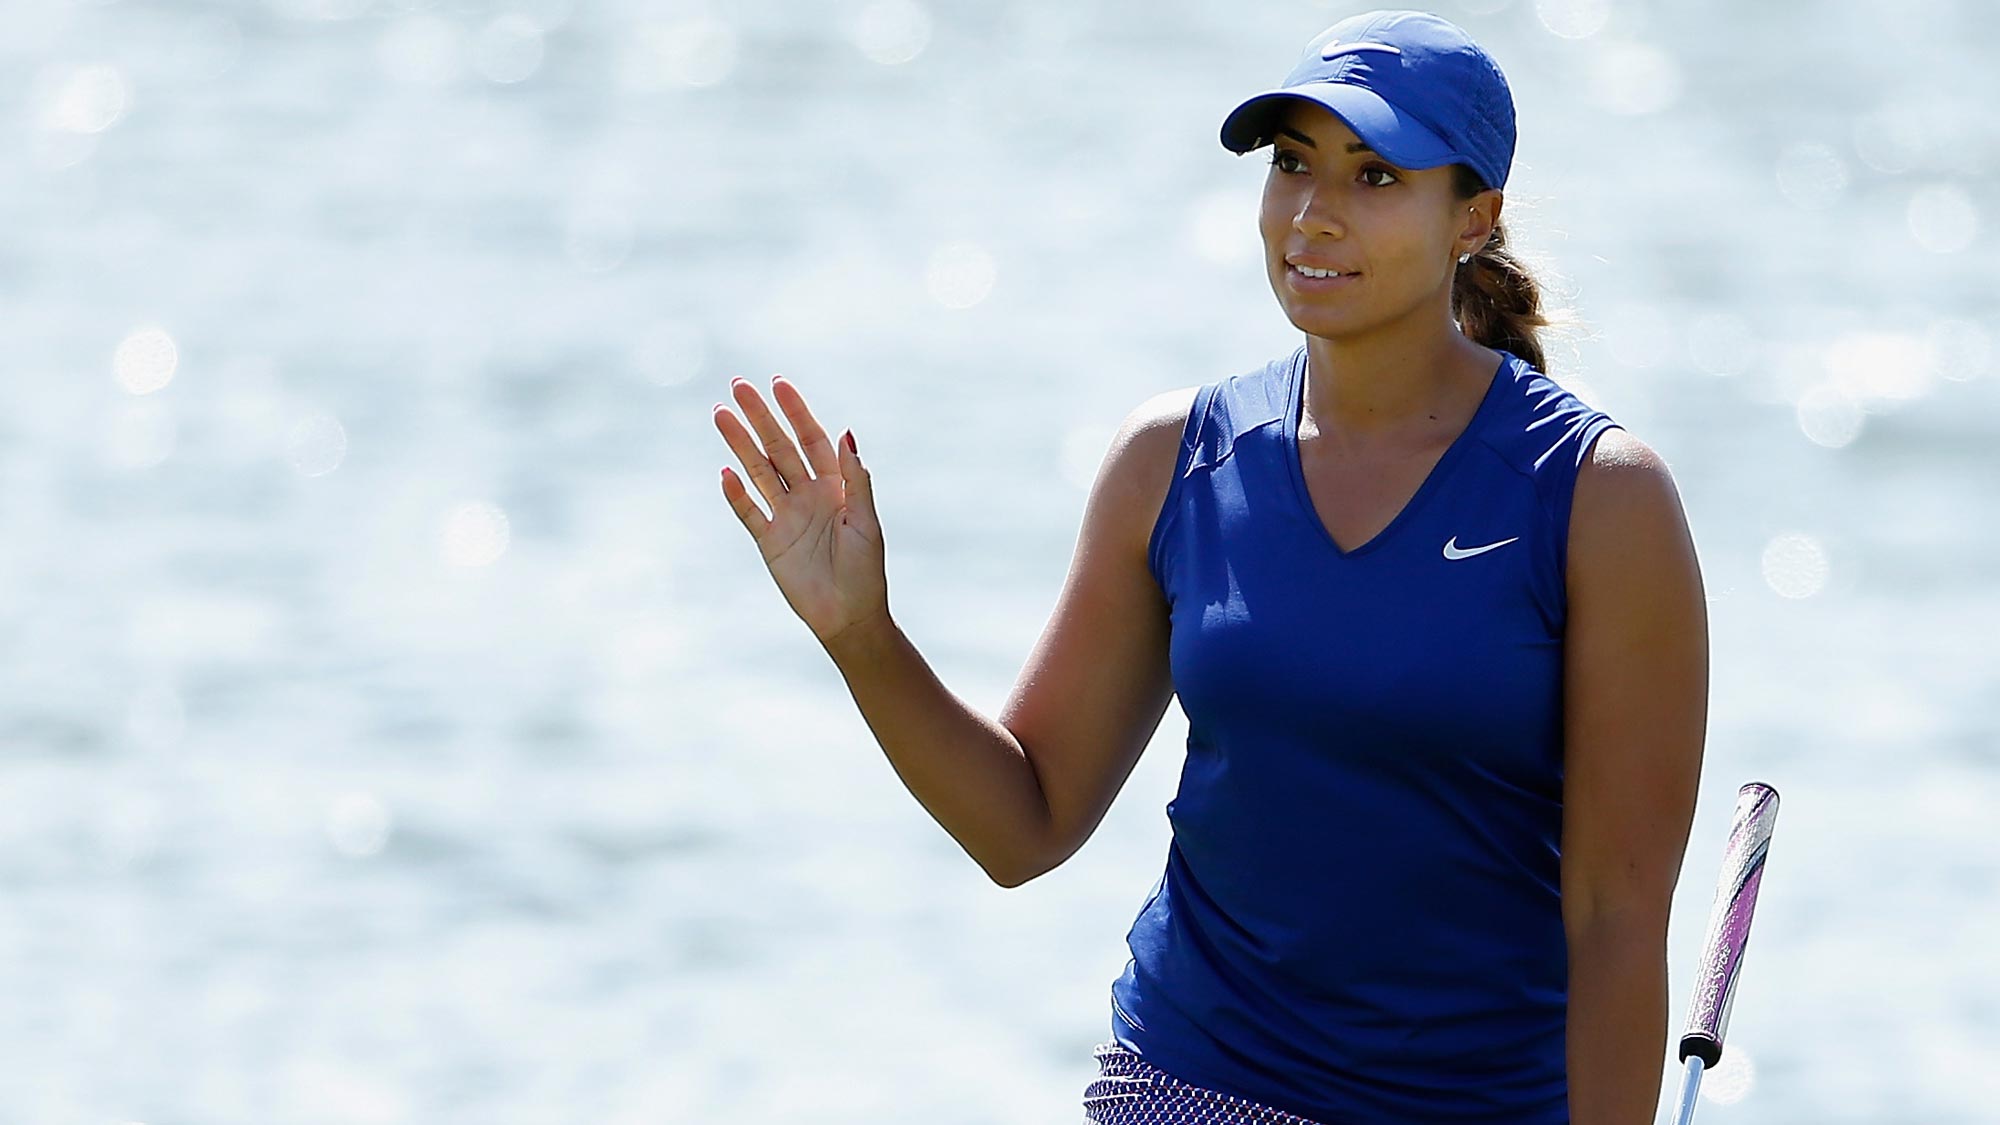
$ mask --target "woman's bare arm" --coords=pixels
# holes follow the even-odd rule
[[[1093,484],[1068,577],[1049,621],[1000,712],[1000,722],[1025,746],[1047,804],[1047,824],[1030,878],[1065,862],[1093,833],[1148,744],[1174,692],[1168,662],[1169,608],[1147,562],[1147,544],[1172,480],[1183,429],[1197,389],[1189,387],[1157,395],[1128,414]]]
[[[1620,429],[1602,434],[1577,481],[1570,531],[1565,696],[1565,775],[1561,886],[1570,971],[1568,1028],[1570,1112],[1577,1125],[1648,1125],[1654,1118],[1667,1039],[1666,939],[1670,904],[1688,837],[1704,743],[1708,682],[1706,611],[1697,559],[1671,476],[1656,453]]]
[[[831,529],[854,527],[877,552],[882,541],[868,471],[854,454],[827,443],[796,388],[785,382],[779,399],[808,449],[830,455],[813,484],[790,487],[805,465],[754,389],[744,382],[733,389],[765,450],[725,411],[716,421],[753,480],[785,481],[762,489],[775,514],[765,522],[740,485],[725,479],[724,491],[763,550],[774,576],[836,663],[868,725],[906,787],[996,883],[1016,887],[1060,863],[1089,836],[1154,730],[1172,692],[1165,661],[1165,607],[1143,557],[1153,518],[1164,499],[1192,389],[1158,396],[1129,415],[1099,469],[1086,509],[1072,568],[1056,609],[999,720],[987,718],[947,689],[892,619],[883,582],[878,605],[864,604],[878,577],[879,559],[832,558],[781,546],[823,538],[839,543]],[[1182,397],[1179,416],[1171,416],[1174,396]],[[772,534],[779,525],[794,529],[789,537]]]

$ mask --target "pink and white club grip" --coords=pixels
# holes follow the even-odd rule
[[[1684,1063],[1690,1055],[1701,1057],[1703,1068],[1712,1068],[1721,1057],[1733,997],[1744,954],[1779,803],[1778,792],[1768,784],[1752,781],[1740,787],[1719,884],[1710,919],[1687,1029],[1680,1042],[1679,1058]]]

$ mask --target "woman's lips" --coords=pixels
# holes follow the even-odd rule
[[[1286,263],[1287,284],[1294,290],[1303,293],[1316,293],[1343,290],[1359,280],[1359,273],[1343,273],[1335,277],[1308,277],[1291,264]]]

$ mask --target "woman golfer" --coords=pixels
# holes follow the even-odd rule
[[[835,446],[792,383],[772,380],[797,445],[749,382],[731,384],[749,428],[718,403],[714,421],[772,514],[725,468],[721,486],[787,600],[834,658],[869,726],[913,795],[1000,885],[1015,887],[1063,863],[1093,832],[1176,693],[1190,724],[1165,870],[1127,936],[1132,959],[1111,987],[1110,1032],[1083,1100],[1089,1122],[1649,1124],[1666,1060],[1667,915],[1693,812],[1705,725],[1708,647],[1701,577],[1675,486],[1659,456],[1542,372],[1537,285],[1508,250],[1499,219],[1515,142],[1513,98],[1498,65],[1458,27],[1430,13],[1398,10],[1356,14],[1314,37],[1281,87],[1244,100],[1221,126],[1229,150],[1273,147],[1259,220],[1270,284],[1304,343],[1261,367],[1149,400],[1130,414],[1101,465],[1057,608],[998,718],[976,713],[939,682],[888,611],[881,526],[851,431]]]

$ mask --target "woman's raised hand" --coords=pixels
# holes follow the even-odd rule
[[[722,492],[755,542],[771,574],[792,609],[826,647],[850,628],[873,628],[888,622],[883,539],[874,504],[868,470],[861,464],[849,431],[837,447],[815,418],[798,388],[782,376],[773,376],[771,393],[799,436],[796,446],[758,391],[748,380],[737,378],[731,382],[731,396],[750,423],[748,428],[720,402],[711,415],[719,431],[772,511],[768,519],[751,498],[743,481],[726,467],[722,469]]]

